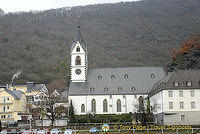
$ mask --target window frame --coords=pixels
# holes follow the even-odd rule
[[[173,91],[169,90],[171,91],[168,91],[168,97],[173,97]]]
[[[179,105],[180,103],[180,109],[184,109],[184,102],[180,102]]]
[[[183,90],[179,90],[179,97],[183,97]]]
[[[191,109],[195,109],[195,101],[191,101]]]
[[[81,113],[85,113],[85,105],[83,103],[81,106]]]
[[[194,90],[191,90],[190,92],[190,96],[193,97],[195,97],[195,93]]]
[[[76,52],[80,52],[80,47],[78,45],[76,48]]]
[[[117,101],[117,112],[122,112],[121,105],[121,100],[119,98]]]
[[[81,65],[81,58],[78,54],[78,56],[76,56],[75,61],[75,65]]]
[[[94,99],[92,99],[91,104],[91,112],[96,113],[96,100]]]
[[[108,112],[108,103],[107,99],[104,99],[103,102],[103,112]]]
[[[169,102],[169,109],[173,109],[173,102]]]

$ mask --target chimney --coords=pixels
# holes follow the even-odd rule
[[[8,91],[9,87],[9,84],[6,84],[6,88]]]

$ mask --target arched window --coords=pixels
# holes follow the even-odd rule
[[[83,103],[81,106],[81,113],[85,113],[85,105]]]
[[[81,57],[79,56],[76,57],[75,65],[81,65]]]
[[[108,106],[107,101],[108,100],[104,99],[103,104],[103,112],[108,112]]]
[[[94,98],[91,102],[91,112],[95,113],[96,111],[96,100]]]
[[[80,47],[78,45],[76,48],[76,52],[80,52]]]
[[[121,112],[121,100],[119,98],[117,101],[117,112]]]

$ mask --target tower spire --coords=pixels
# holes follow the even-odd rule
[[[77,28],[80,29],[80,25],[79,18],[81,17],[77,16]]]

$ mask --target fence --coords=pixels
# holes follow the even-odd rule
[[[68,131],[64,131],[64,130],[57,132],[54,131],[54,134],[88,134],[92,133],[99,134],[105,133],[106,134],[138,134],[136,133],[143,134],[150,134],[148,133],[153,134],[196,134],[200,133],[200,128],[192,128],[190,129],[184,130],[174,129],[176,130],[166,129],[159,129],[161,130],[153,129],[145,129],[141,130],[133,129],[110,129],[109,131],[105,132],[104,132],[101,130],[97,130],[96,132],[92,131],[92,132],[89,130],[72,130],[70,132],[68,128]],[[36,130],[29,132],[31,131],[27,130],[23,132],[25,133],[23,134],[50,134],[50,130],[49,132],[45,131],[36,131]],[[6,132],[4,129],[0,134],[13,134],[15,133],[16,134],[21,132]]]

